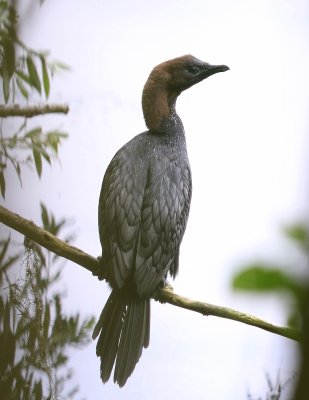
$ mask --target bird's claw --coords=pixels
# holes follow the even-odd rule
[[[174,289],[173,286],[168,282],[166,282],[163,288],[164,289],[169,290],[167,291],[172,291],[173,293]]]
[[[105,279],[104,268],[102,256],[98,256],[97,259],[99,261],[99,265],[97,267],[92,273],[95,277],[96,275],[100,281]]]

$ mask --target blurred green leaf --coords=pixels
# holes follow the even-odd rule
[[[72,69],[66,64],[59,61],[52,61],[54,62],[49,62],[49,66],[52,76],[58,71],[61,70],[68,70]]]
[[[17,76],[23,81],[27,83],[28,85],[32,86],[31,80],[29,76],[24,73],[24,72],[20,70],[17,70],[15,71]]]
[[[42,69],[42,73],[44,89],[46,97],[47,98],[48,98],[50,90],[50,84],[49,77],[46,64],[45,57],[41,55],[40,57]]]
[[[287,324],[288,326],[296,329],[300,329],[302,325],[302,319],[300,311],[297,309],[293,309],[291,313],[289,315],[287,319]]]
[[[41,94],[41,82],[35,65],[30,55],[28,55],[27,58],[27,65],[30,81],[32,86]]]
[[[9,73],[5,64],[3,66],[2,72],[3,88],[3,92],[5,103],[7,103],[9,99],[10,93],[10,78]]]
[[[48,228],[50,224],[49,221],[49,217],[47,209],[45,205],[41,202],[40,204],[41,210],[41,221],[42,219],[44,229],[48,230],[46,229]]]
[[[286,290],[294,293],[300,291],[300,284],[293,278],[280,269],[272,266],[267,266],[259,264],[254,264],[248,266],[243,270],[235,274],[232,283],[233,288],[237,290],[254,291],[263,292],[267,291],[271,291]]]
[[[5,179],[3,171],[0,171],[0,187],[1,195],[2,195],[4,199],[5,197],[5,192],[6,188]]]
[[[16,349],[15,343],[15,339],[10,326],[9,319],[11,315],[11,310],[10,306],[8,302],[5,303],[4,312],[5,317],[3,320],[1,332],[2,333],[1,338],[1,370],[6,365],[12,365],[14,362],[15,353]]]
[[[20,92],[24,98],[28,99],[28,92],[23,83],[22,84],[22,80],[18,77],[16,77],[16,82]]]
[[[43,326],[43,337],[46,339],[48,339],[50,324],[50,308],[49,304],[46,304],[45,311]]]
[[[37,172],[39,177],[41,177],[42,171],[42,158],[40,152],[35,148],[33,148],[33,155]]]
[[[24,136],[24,138],[29,138],[34,139],[38,137],[42,134],[42,129],[41,127],[37,127],[35,128],[34,128],[27,132]]]
[[[14,167],[19,180],[21,187],[22,185],[21,174],[21,170],[19,162],[15,161],[13,164]]]
[[[58,131],[49,131],[47,135],[47,141],[54,151],[56,155],[57,153],[58,155],[58,146],[60,143],[61,139],[64,139],[68,137],[68,136],[66,133]]]
[[[36,382],[34,386],[34,400],[42,400],[43,396],[42,385],[42,381],[40,380]]]
[[[298,223],[300,224],[295,224],[288,226],[284,228],[284,232],[287,237],[293,240],[305,248],[309,246],[309,232],[308,227],[304,224]]]
[[[49,155],[43,148],[41,151],[41,154],[47,162],[51,165],[51,160]]]
[[[15,49],[14,42],[13,42],[11,34],[4,34],[3,37],[2,43],[3,49],[4,66],[5,65],[9,75],[10,80],[15,70]]]
[[[4,259],[7,252],[8,247],[10,242],[10,238],[6,239],[8,240],[1,240],[0,245],[1,250],[0,253],[0,264],[2,264]]]
[[[59,138],[54,134],[49,133],[48,136],[48,142],[55,153],[56,154],[58,154],[58,148]]]

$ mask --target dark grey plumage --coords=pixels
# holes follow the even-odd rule
[[[99,203],[99,230],[102,247],[103,266],[107,279],[113,290],[102,312],[94,331],[93,338],[100,334],[97,346],[97,355],[101,357],[101,377],[104,383],[109,379],[115,363],[114,380],[122,387],[133,371],[141,355],[143,347],[148,347],[150,332],[150,298],[165,279],[168,273],[174,278],[178,272],[179,249],[188,218],[191,195],[191,175],[183,126],[181,121],[175,110],[176,97],[184,90],[214,73],[228,70],[226,66],[211,66],[191,56],[183,56],[159,65],[151,72],[143,92],[143,108],[145,120],[149,130],[135,137],[118,151],[108,167],[103,180]]]

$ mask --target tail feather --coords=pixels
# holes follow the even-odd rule
[[[115,363],[114,380],[121,388],[125,384],[128,378],[132,373],[142,353],[143,347],[147,347],[149,343],[150,329],[150,299],[129,298],[123,295],[120,290],[113,290],[102,312],[93,334],[94,339],[101,331],[97,346],[97,354],[101,359],[101,377],[104,383],[109,379]]]
[[[106,326],[106,331],[103,343],[102,344],[101,364],[100,371],[101,369],[101,378],[103,382],[107,382],[109,380],[115,361],[117,354],[118,348],[119,338],[121,334],[122,324],[122,316],[125,311],[125,308],[119,310],[115,307],[113,318],[109,325]],[[98,342],[99,347],[101,343]],[[104,326],[103,329],[104,332]]]
[[[144,338],[144,342],[143,347],[146,348],[149,346],[150,338],[150,322],[151,312],[150,301],[148,301],[147,303],[146,301],[146,306],[144,312],[144,321],[143,319],[144,325],[143,332],[145,333]]]
[[[124,302],[118,301],[114,292],[112,292],[102,312],[98,322],[94,330],[93,337],[94,338],[101,332],[96,349],[96,354],[101,357],[101,381],[106,382],[109,380],[113,367],[117,353],[119,338],[121,333],[123,317],[127,308]],[[103,358],[105,362],[102,362]]]
[[[127,377],[130,376],[140,356],[140,347],[138,341],[142,338],[138,338],[138,333],[140,329],[140,323],[138,319],[139,315],[138,304],[139,303],[129,304],[126,314],[119,345],[118,350],[115,368],[114,379],[115,382],[118,382],[121,387],[125,384]]]

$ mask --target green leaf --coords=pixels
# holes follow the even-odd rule
[[[44,318],[43,325],[43,337],[46,339],[48,339],[48,335],[50,326],[50,307],[48,303],[46,305]]]
[[[277,291],[286,290],[290,291],[294,293],[299,291],[300,286],[293,278],[288,275],[283,271],[275,267],[258,264],[254,264],[237,273],[234,277],[232,283],[233,288],[237,290],[256,291],[260,292],[267,291]]]
[[[49,133],[47,136],[47,140],[50,146],[53,150],[55,154],[58,154],[58,149],[59,139],[57,135],[53,133]]]
[[[47,229],[49,226],[50,225],[48,212],[46,207],[42,202],[40,203],[41,209],[41,221],[42,219],[44,229],[48,230]]]
[[[21,174],[21,170],[19,162],[15,161],[13,164],[14,167],[16,172],[21,186],[22,186]]]
[[[42,171],[42,158],[40,152],[35,148],[33,148],[33,155],[37,172],[39,177],[41,177]]]
[[[41,127],[37,127],[35,128],[34,128],[28,132],[24,135],[24,138],[31,138],[32,140],[38,137],[42,134],[42,129]]]
[[[47,162],[51,165],[51,159],[48,153],[43,149],[41,150],[41,154]]]
[[[304,224],[294,224],[290,226],[289,226],[284,229],[284,233],[285,233],[287,237],[297,242],[301,245],[305,247],[309,245],[309,234],[308,227]]]
[[[41,400],[43,398],[42,381],[40,380],[36,382],[35,381],[34,390],[34,400]]]
[[[4,63],[2,73],[3,87],[3,91],[5,103],[7,103],[9,99],[10,93],[10,78],[8,70],[6,66]]]
[[[68,70],[72,69],[68,65],[58,61],[52,61],[54,62],[49,62],[49,66],[52,76],[53,76],[56,71],[57,73],[57,70]]]
[[[19,135],[15,134],[10,138],[8,138],[8,140],[7,147],[11,149],[15,148],[17,145],[17,140],[18,136]]]
[[[4,39],[2,43],[2,46],[4,54],[4,63],[7,69],[9,76],[9,78],[11,78],[14,72],[15,68],[15,47],[12,38],[12,37],[9,33],[8,37],[6,34],[4,37]]]
[[[1,357],[3,363],[9,366],[12,368],[14,364],[14,361],[16,349],[16,342],[13,334],[11,330],[10,322],[11,314],[11,308],[9,303],[7,302],[5,305],[4,314],[5,316],[3,322],[3,326],[2,343],[3,345]]]
[[[67,133],[59,131],[55,131],[55,134],[60,138],[68,138],[69,135]]]
[[[41,59],[42,73],[44,89],[46,97],[47,98],[48,98],[50,90],[50,83],[47,69],[46,62],[44,56],[41,55],[40,58]]]
[[[32,86],[31,80],[29,76],[27,75],[22,71],[16,70],[16,73],[18,77],[29,85]]]
[[[0,243],[1,250],[0,251],[0,266],[3,263],[5,256],[7,252],[8,247],[10,243],[10,238],[9,236],[7,240],[2,240]]]
[[[301,330],[300,329],[302,328],[302,316],[299,310],[300,309],[293,309],[291,313],[289,315],[287,321],[287,325],[292,328]]]
[[[28,99],[28,92],[24,85],[23,86],[22,80],[18,77],[16,77],[16,82],[20,92],[24,98]]]
[[[47,141],[48,143],[55,153],[56,154],[58,154],[58,146],[60,143],[62,138],[63,139],[64,139],[68,137],[68,134],[64,132],[58,131],[49,131],[47,135]]]
[[[35,65],[30,55],[28,55],[27,60],[27,65],[30,81],[32,86],[41,94],[41,82]]]
[[[4,199],[5,197],[5,189],[6,191],[5,179],[3,171],[0,171],[0,187],[1,193],[3,197]]]

